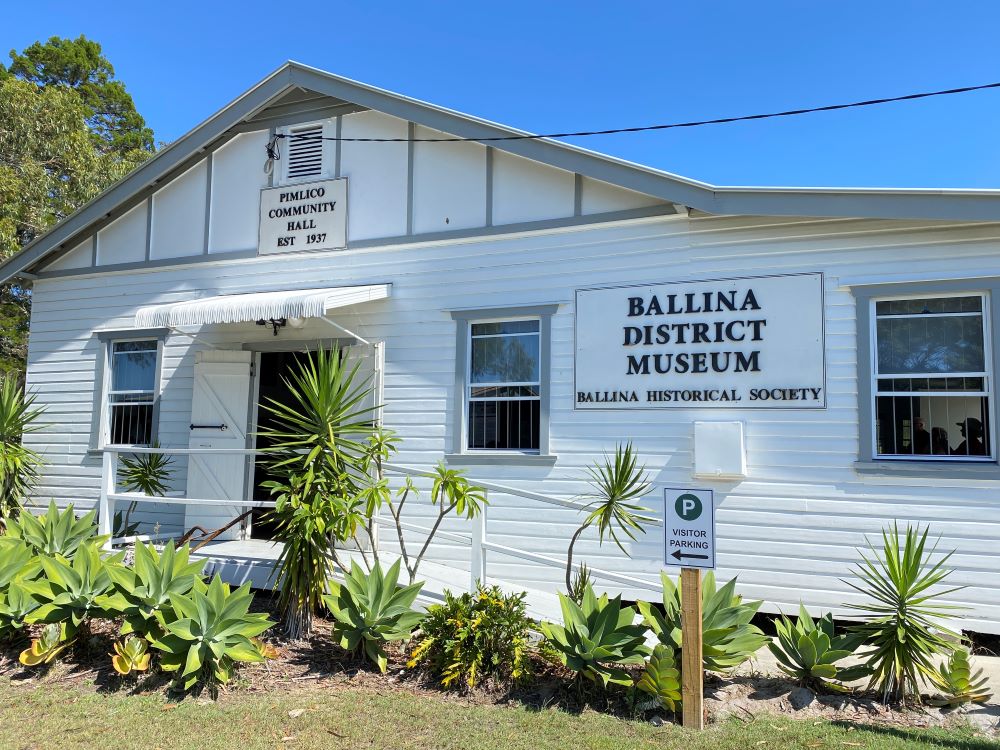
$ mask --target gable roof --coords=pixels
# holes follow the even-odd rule
[[[249,129],[264,129],[283,120],[283,113],[313,107],[317,118],[371,109],[460,137],[472,139],[520,135],[529,133],[381,89],[298,63],[290,61],[157,154],[0,265],[0,282],[32,269],[60,249],[72,247],[75,239],[140,193],[155,188],[217,142]],[[723,187],[701,182],[551,139],[492,141],[491,147],[592,178],[715,215],[742,215],[986,221],[1000,220],[1000,190],[750,187]]]

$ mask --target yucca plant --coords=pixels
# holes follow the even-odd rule
[[[262,461],[275,479],[263,484],[275,499],[276,507],[267,514],[276,527],[274,538],[285,546],[273,573],[279,591],[279,608],[287,636],[296,639],[309,635],[313,614],[320,602],[335,559],[334,543],[350,539],[351,527],[343,522],[360,490],[358,465],[364,461],[366,436],[375,433],[375,413],[363,404],[371,389],[370,383],[358,377],[358,363],[350,367],[337,350],[319,348],[312,356],[302,358],[284,384],[290,396],[284,403],[272,399],[262,405],[275,426],[258,433],[271,445]]]
[[[42,428],[37,422],[44,409],[34,407],[36,397],[33,393],[27,395],[15,379],[9,376],[0,379],[0,518],[12,519],[18,516],[28,493],[37,480],[39,468],[42,462],[41,457],[34,451],[23,445],[22,435]]]
[[[400,570],[400,559],[384,572],[377,561],[367,574],[355,560],[350,571],[345,576],[343,585],[332,580],[329,584],[331,593],[322,599],[334,617],[333,635],[344,649],[350,652],[361,650],[384,674],[387,666],[386,643],[409,640],[424,615],[411,608],[424,583],[420,582],[401,587],[397,586]]]
[[[23,586],[41,605],[27,617],[29,622],[64,623],[67,637],[75,637],[78,627],[90,618],[105,618],[113,614],[104,609],[98,601],[112,589],[111,567],[119,565],[124,551],[103,560],[98,545],[91,542],[80,545],[71,561],[61,556],[42,555],[39,560],[44,576],[37,580],[23,582]]]
[[[118,482],[124,492],[140,492],[148,496],[164,496],[168,490],[173,459],[161,453],[152,453],[122,456],[118,471]],[[137,507],[137,501],[133,501],[123,513],[117,514],[114,529],[114,536],[127,536],[135,533],[136,525],[130,525],[130,517]],[[151,447],[158,448],[160,443],[154,442]]]
[[[51,663],[56,657],[70,645],[72,641],[67,636],[63,625],[59,623],[49,623],[42,631],[38,638],[33,639],[29,647],[20,653],[19,662],[26,666],[37,666]]]
[[[676,713],[681,707],[682,698],[680,666],[676,652],[670,647],[663,644],[656,644],[643,672],[635,684],[635,688],[650,697],[636,706],[641,710],[648,710],[658,707]]]
[[[618,444],[614,456],[605,456],[603,463],[588,468],[590,479],[591,493],[587,496],[591,501],[588,507],[590,511],[572,537],[568,547],[565,580],[567,591],[573,591],[573,555],[575,544],[587,528],[597,525],[600,544],[604,542],[606,537],[610,537],[625,556],[629,554],[623,544],[621,536],[634,540],[636,532],[646,533],[643,524],[655,520],[644,514],[650,511],[637,502],[648,492],[650,485],[645,474],[645,467],[638,465],[638,459],[631,443]]]
[[[61,512],[52,500],[45,514],[37,516],[27,512],[19,515],[17,519],[7,522],[7,533],[9,537],[21,540],[40,555],[53,556],[58,555],[70,560],[82,544],[89,542],[100,545],[107,541],[109,536],[97,536],[96,508],[76,519],[72,503]]]
[[[563,594],[559,594],[564,623],[541,622],[540,628],[545,637],[558,654],[561,662],[579,676],[601,684],[606,688],[609,684],[632,685],[631,677],[620,665],[642,664],[652,651],[645,645],[646,628],[642,625],[634,623],[636,612],[632,607],[622,607],[620,595],[610,600],[605,593],[598,598],[591,587],[586,588],[580,606]]]
[[[121,630],[122,634],[135,633],[145,638],[152,638],[162,634],[154,613],[170,606],[170,595],[182,596],[190,592],[205,566],[205,560],[189,561],[190,548],[187,544],[176,550],[173,540],[169,540],[161,552],[152,544],[137,544],[134,549],[134,560],[132,566],[109,566],[108,571],[116,589],[96,601],[106,611],[122,615],[125,621]]]
[[[828,613],[815,621],[801,604],[798,618],[794,621],[783,615],[775,623],[778,640],[767,643],[768,647],[777,660],[778,668],[804,686],[822,690],[843,690],[841,686],[830,681],[848,682],[868,676],[871,672],[868,668],[860,665],[848,667],[838,666],[837,663],[853,655],[864,639],[856,633],[836,633],[832,614]]]
[[[248,583],[234,591],[217,576],[208,584],[198,581],[187,595],[169,595],[171,604],[169,611],[157,610],[156,616],[166,634],[152,643],[153,647],[161,651],[160,666],[165,672],[176,672],[175,685],[188,691],[200,681],[228,683],[236,662],[261,662],[264,658],[251,640],[275,624],[263,614],[248,612],[253,597]]]
[[[944,695],[930,700],[933,705],[954,707],[967,703],[985,703],[993,696],[989,686],[989,679],[980,669],[973,672],[969,650],[964,645],[954,648],[949,658],[940,665],[936,675],[931,681]]]
[[[123,641],[116,641],[113,645],[115,653],[111,655],[113,667],[118,674],[126,676],[134,672],[144,672],[149,669],[151,661],[151,655],[148,649],[148,642],[136,636],[129,636]]]
[[[881,554],[869,541],[870,553],[859,552],[863,560],[854,569],[858,582],[847,581],[848,585],[866,597],[866,603],[845,605],[860,613],[864,621],[852,628],[870,649],[862,655],[872,674],[868,687],[878,691],[886,702],[920,701],[920,679],[934,680],[937,673],[933,662],[936,656],[950,653],[960,636],[942,623],[962,611],[961,607],[940,602],[941,598],[964,587],[940,588],[951,571],[944,566],[953,553],[944,554],[935,561],[937,543],[927,548],[928,527],[922,531],[909,525],[903,533],[895,523],[882,531],[883,547]]]
[[[741,596],[735,593],[736,578],[717,589],[714,573],[709,571],[702,581],[702,596],[703,664],[705,670],[719,672],[734,668],[751,658],[768,641],[762,631],[750,622],[761,606],[761,601],[744,602]],[[661,643],[678,650],[683,649],[681,615],[681,590],[680,579],[676,585],[666,573],[660,573],[663,588],[662,611],[646,602],[640,601],[637,605],[646,623]]]

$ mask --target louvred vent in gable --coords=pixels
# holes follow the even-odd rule
[[[286,175],[290,179],[323,175],[323,129],[321,125],[317,125],[291,131],[289,134]]]

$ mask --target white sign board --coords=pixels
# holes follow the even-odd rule
[[[346,219],[347,203],[347,182],[344,178],[261,189],[259,231],[259,254],[337,249],[345,248],[347,243]]]
[[[713,490],[707,489],[666,488],[665,493],[664,527],[665,531],[665,566],[707,569],[715,569],[715,519]]]
[[[576,294],[575,409],[742,408],[826,408],[823,278],[819,273],[796,274],[579,289]]]

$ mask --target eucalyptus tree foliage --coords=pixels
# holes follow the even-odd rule
[[[636,532],[645,533],[643,525],[655,520],[645,514],[650,510],[638,504],[642,497],[648,492],[650,485],[645,473],[645,467],[638,465],[637,456],[630,441],[624,445],[618,445],[613,456],[605,456],[603,462],[588,468],[591,490],[586,497],[591,500],[588,506],[589,512],[572,537],[567,552],[566,575],[565,583],[568,591],[585,588],[587,582],[583,581],[574,586],[573,577],[573,555],[575,544],[585,530],[596,525],[600,543],[604,543],[606,537],[610,537],[625,555],[630,556],[623,544],[622,537],[634,541]]]

